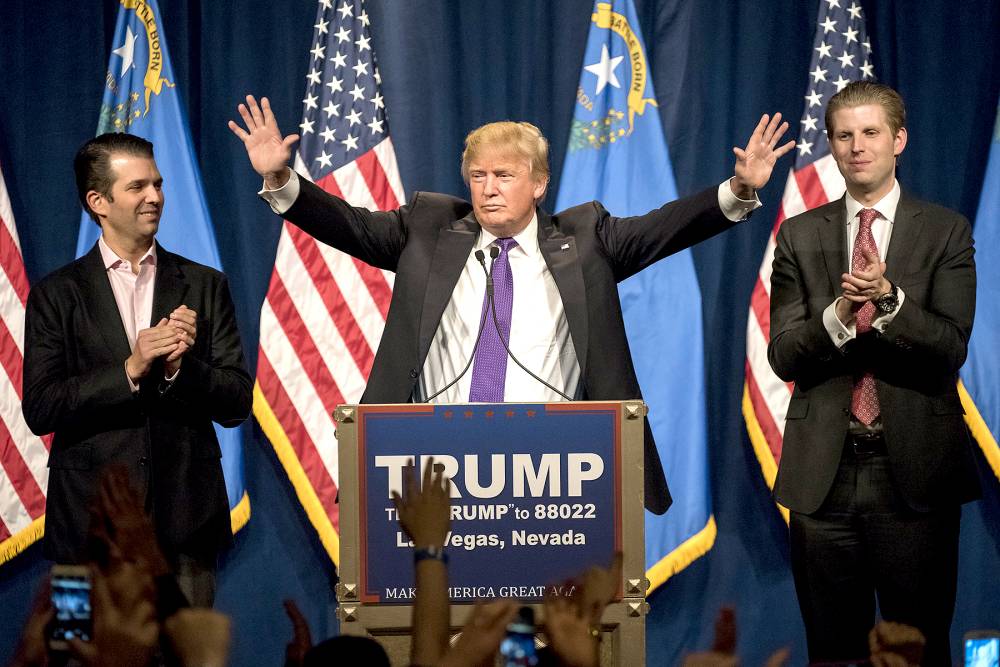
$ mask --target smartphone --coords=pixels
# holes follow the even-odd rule
[[[68,650],[68,641],[74,637],[82,641],[91,641],[92,635],[91,581],[89,567],[79,565],[57,565],[53,566],[51,576],[51,596],[54,615],[48,631],[48,646],[54,650]]]
[[[500,646],[500,653],[505,667],[535,667],[538,663],[534,640],[535,631],[534,612],[532,608],[527,606],[522,606],[513,620],[507,627],[506,635]]]
[[[964,637],[964,667],[1000,667],[1000,631],[992,630],[979,630],[967,632]]]

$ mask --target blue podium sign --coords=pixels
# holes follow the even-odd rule
[[[356,406],[358,504],[359,600],[366,603],[411,604],[414,593],[412,547],[400,525],[390,492],[401,489],[405,467],[413,460],[421,471],[432,458],[452,481],[452,523],[446,546],[449,557],[449,594],[453,602],[469,602],[482,598],[511,597],[531,602],[541,600],[545,593],[593,564],[606,565],[622,546],[621,498],[622,470],[621,411],[619,403],[588,403]]]

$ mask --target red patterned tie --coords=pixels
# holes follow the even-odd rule
[[[852,394],[851,412],[863,423],[869,425],[879,416],[880,408],[874,375],[870,372],[865,372],[855,383]],[[879,254],[871,229],[873,222],[879,214],[875,209],[864,209],[859,212],[860,222],[860,229],[855,240],[852,256],[852,271],[864,270],[867,262],[862,251],[866,250],[875,256]],[[856,312],[856,333],[861,334],[871,330],[875,309],[873,302],[868,301]]]

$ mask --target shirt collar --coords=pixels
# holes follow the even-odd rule
[[[850,225],[858,216],[859,212],[865,208],[873,208],[885,219],[891,223],[894,221],[895,215],[901,195],[901,189],[897,180],[894,180],[893,188],[880,200],[870,207],[865,207],[850,195],[850,193],[846,193],[847,224]]]
[[[112,250],[101,235],[98,241],[99,248],[106,271],[107,270],[115,269],[123,263],[129,265],[128,261],[118,256],[116,252]],[[150,247],[140,259],[139,265],[150,265],[155,266],[157,263],[156,244],[155,239]]]
[[[536,210],[527,226],[520,232],[512,237],[517,243],[517,248],[519,248],[528,256],[533,256],[539,252],[538,237],[538,218]],[[480,235],[475,246],[475,250],[484,250],[493,243],[498,238],[484,228],[481,228]]]

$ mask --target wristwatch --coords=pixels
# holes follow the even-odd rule
[[[895,284],[890,283],[891,287],[890,291],[873,300],[875,307],[881,315],[889,314],[895,311],[899,304],[898,289]]]

